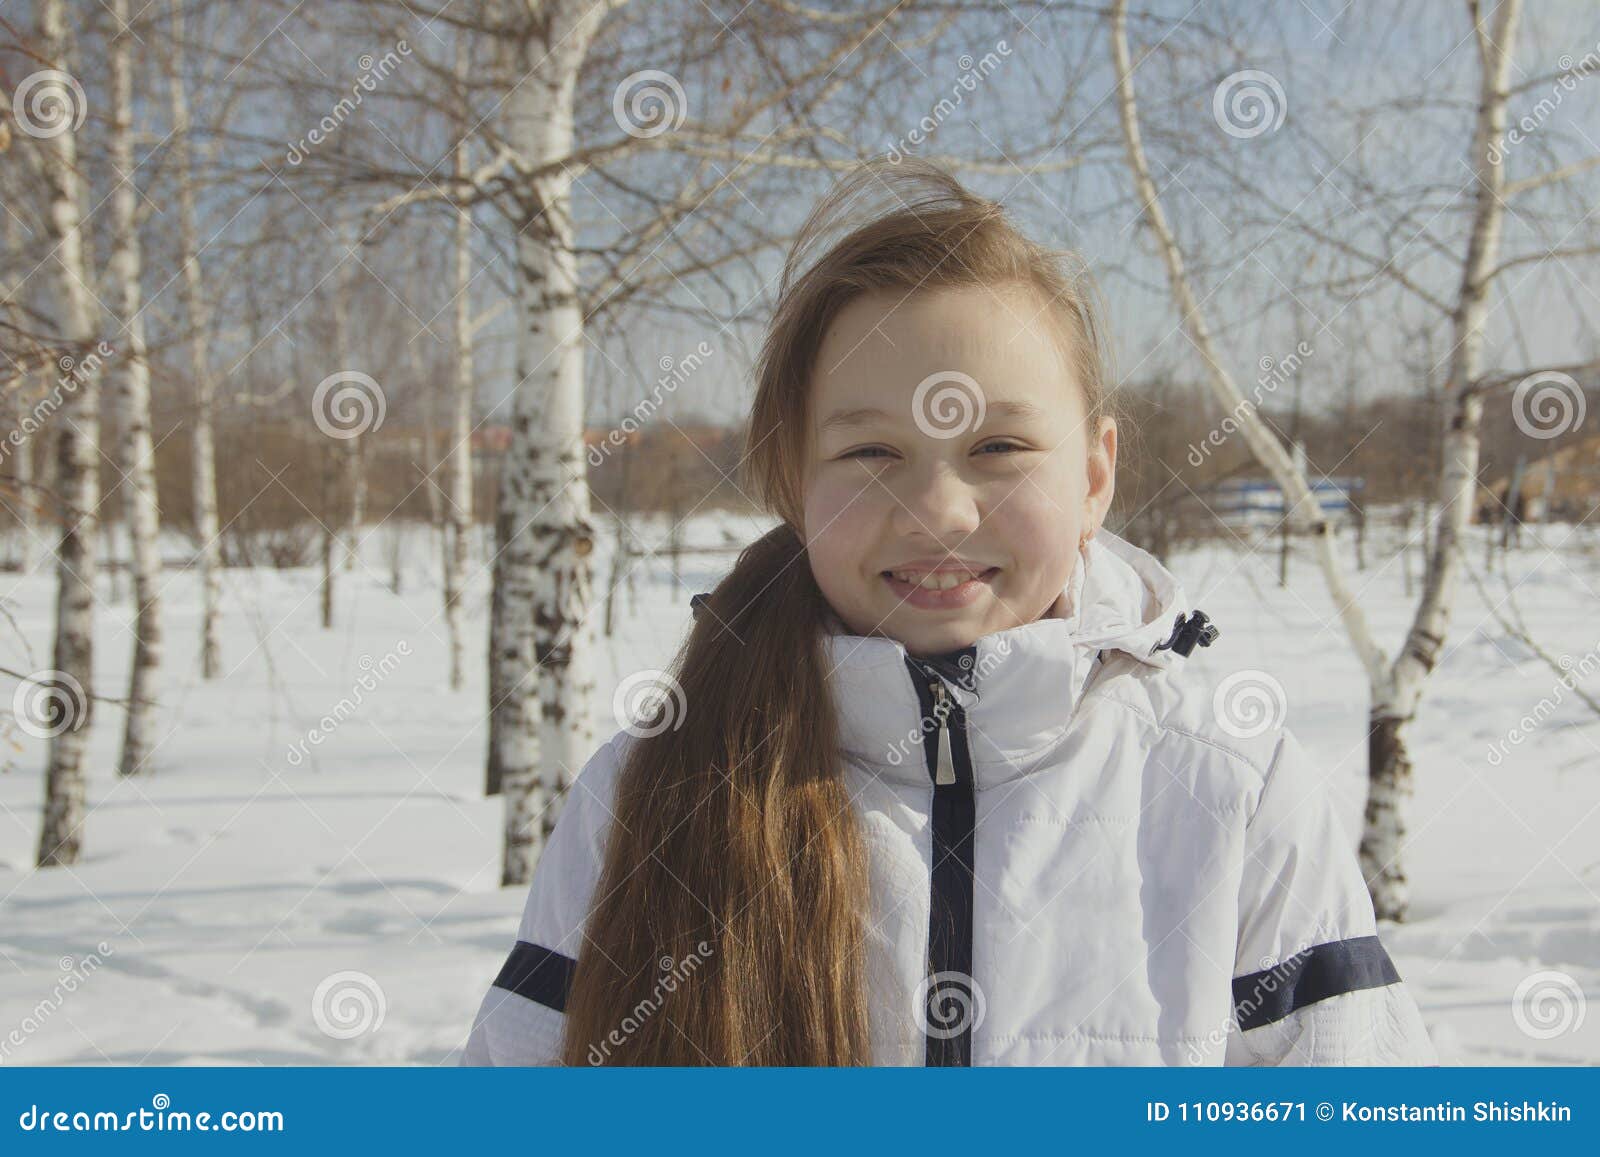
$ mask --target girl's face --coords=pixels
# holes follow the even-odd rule
[[[1058,347],[1054,316],[1033,288],[1019,286],[922,289],[905,297],[881,291],[859,297],[839,313],[823,338],[812,379],[804,519],[810,565],[823,594],[851,633],[896,638],[914,655],[931,655],[964,647],[980,637],[1062,611],[1055,605],[1076,564],[1080,535],[1099,527],[1112,500],[1117,434],[1110,418],[1088,430],[1081,391]]]

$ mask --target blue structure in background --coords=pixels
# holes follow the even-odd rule
[[[1281,520],[1285,513],[1284,496],[1279,486],[1271,480],[1253,479],[1230,479],[1219,483],[1206,497],[1207,504],[1224,520],[1246,522]],[[1312,482],[1311,489],[1323,511],[1331,515],[1353,515],[1360,510],[1364,479],[1358,477],[1331,477]]]

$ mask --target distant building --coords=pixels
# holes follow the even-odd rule
[[[1509,510],[1517,520],[1525,522],[1578,521],[1593,513],[1600,504],[1600,434],[1566,444],[1537,457],[1524,457],[1509,469],[1485,481],[1480,488],[1479,521],[1500,522]]]

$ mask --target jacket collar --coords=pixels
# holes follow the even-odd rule
[[[1121,652],[1151,667],[1166,668],[1183,662],[1173,650],[1155,650],[1171,636],[1186,600],[1176,578],[1151,555],[1103,529],[1080,552],[1077,566],[1050,614],[1035,621],[980,637],[971,645],[934,663],[942,672],[966,672],[946,685],[965,713],[972,765],[978,788],[1017,778],[1042,761],[1065,733],[1100,653]],[[889,637],[853,635],[832,615],[831,632],[824,642],[844,755],[884,777],[918,785],[929,782],[922,749],[923,711],[903,644]]]

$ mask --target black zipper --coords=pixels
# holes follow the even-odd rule
[[[927,998],[920,1017],[925,1029],[925,1064],[929,1066],[970,1066],[972,1062],[972,1021],[977,999],[972,972],[974,896],[975,791],[964,709],[933,667],[906,656],[928,729],[924,731],[924,750],[932,789],[930,901],[928,940],[929,977],[922,994]],[[975,645],[960,653],[968,670],[975,658]]]

